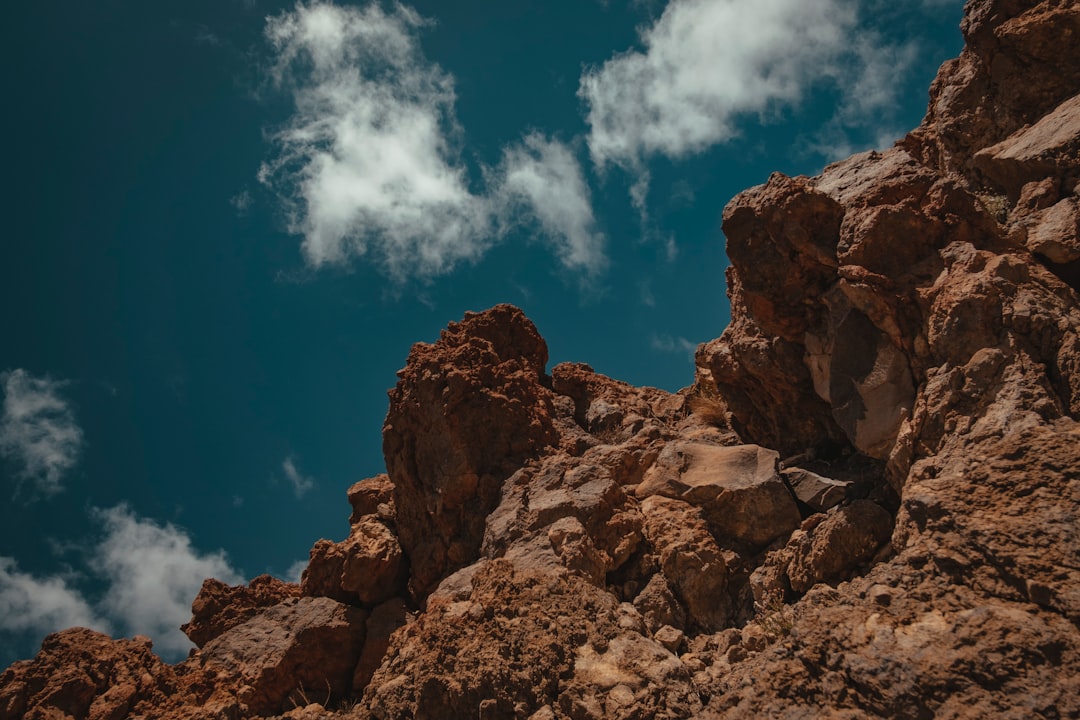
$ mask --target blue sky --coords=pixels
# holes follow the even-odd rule
[[[693,346],[720,334],[727,322],[721,211],[730,197],[776,172],[810,174],[854,151],[887,146],[920,121],[936,67],[960,51],[960,0],[630,0],[416,2],[408,5],[250,0],[22,3],[10,9],[3,34],[7,174],[0,283],[0,493],[0,665],[33,654],[45,633],[76,623],[122,634],[149,633],[165,658],[181,658],[189,647],[177,630],[204,575],[237,582],[267,571],[287,577],[318,537],[342,538],[347,531],[346,487],[383,470],[380,431],[390,389],[413,341],[433,340],[447,322],[502,301],[521,305],[548,341],[552,362],[579,360],[621,380],[675,390],[693,382]]]

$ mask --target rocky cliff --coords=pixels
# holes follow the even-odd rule
[[[435,343],[415,345],[391,395],[383,436],[387,473],[350,488],[350,532],[342,542],[319,541],[299,587],[264,577],[238,588],[207,580],[184,630],[200,648],[178,666],[161,664],[144,638],[117,641],[81,628],[51,635],[36,658],[15,664],[0,676],[0,718],[393,718],[984,717],[1080,717],[1080,66],[1080,6],[1070,1],[971,0],[965,9],[963,54],[940,69],[924,123],[889,151],[858,154],[813,178],[776,176],[736,197],[724,212],[732,322],[719,339],[698,348],[695,385],[677,394],[622,384],[575,363],[547,368],[547,348],[533,324],[512,306],[499,306],[451,324]]]

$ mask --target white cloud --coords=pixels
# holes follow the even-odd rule
[[[503,210],[512,213],[522,211],[534,218],[554,245],[559,259],[565,267],[595,274],[603,270],[607,262],[604,250],[605,238],[596,228],[589,191],[577,158],[565,144],[533,132],[525,137],[522,144],[504,149],[501,180]]]
[[[0,374],[0,381],[4,388],[3,414],[0,418],[0,453],[19,466],[18,474],[20,478],[33,484],[37,491],[46,496],[54,495],[62,490],[61,480],[77,463],[83,444],[83,433],[68,402],[61,393],[66,383],[45,377],[34,377],[21,368]]]
[[[603,235],[597,230],[589,190],[577,158],[568,146],[533,132],[505,150],[499,168],[478,168],[486,187],[473,188],[459,146],[463,133],[456,119],[453,77],[423,56],[417,35],[426,22],[412,9],[397,3],[388,11],[373,3],[363,7],[340,7],[324,0],[312,0],[267,20],[266,35],[276,54],[270,77],[277,87],[290,91],[295,109],[286,126],[274,134],[275,154],[260,168],[259,179],[276,190],[286,205],[290,231],[303,236],[302,251],[308,266],[347,265],[357,257],[373,263],[393,279],[428,278],[448,272],[460,263],[478,261],[498,240],[527,224],[537,225],[565,268],[592,276],[606,267]]]
[[[317,267],[366,255],[395,278],[433,276],[450,270],[456,263],[478,259],[494,240],[488,200],[470,192],[466,170],[456,153],[453,140],[459,133],[454,113],[455,96],[452,77],[422,56],[416,34],[423,21],[414,11],[400,4],[385,12],[375,3],[362,8],[342,7],[316,0],[269,19],[265,33],[277,53],[273,77],[278,86],[290,88],[296,109],[287,126],[275,135],[278,152],[260,171],[260,179],[276,186],[285,198],[293,198],[290,230],[304,236],[302,249],[308,264]]]
[[[313,478],[303,475],[298,469],[295,462],[294,456],[290,455],[283,460],[282,469],[293,490],[296,497],[300,498],[309,491],[314,488],[315,484]]]
[[[70,586],[67,580],[61,576],[38,578],[19,570],[14,558],[0,556],[0,631],[16,633],[28,633],[41,636],[73,626],[89,627],[106,633],[111,632],[111,624],[95,611],[78,590]]]
[[[886,76],[889,67],[900,73],[904,68],[889,63],[906,59],[907,49],[890,47],[877,35],[859,37],[857,3],[852,0],[672,0],[657,22],[640,33],[644,51],[627,51],[582,74],[579,94],[588,105],[589,151],[598,168],[613,164],[641,172],[645,159],[656,154],[679,159],[737,137],[739,117],[753,113],[763,117],[800,103],[809,87],[819,82],[834,83],[844,98],[839,114],[844,122],[881,120],[871,116],[892,103],[895,80]],[[644,194],[638,187],[634,201]]]
[[[213,577],[233,585],[244,581],[242,577],[230,564],[223,551],[203,554],[193,547],[187,532],[171,524],[159,524],[152,520],[138,517],[124,504],[112,508],[93,510],[94,517],[104,525],[105,535],[96,548],[90,563],[91,569],[108,583],[108,588],[97,606],[125,634],[145,634],[153,638],[156,650],[165,657],[181,658],[192,645],[178,627],[191,618],[191,605],[205,578]]]
[[[243,582],[243,577],[231,565],[222,551],[203,554],[193,547],[189,536],[183,529],[137,516],[124,504],[108,509],[92,509],[91,515],[103,528],[104,536],[89,548],[87,566],[82,579],[105,589],[100,594],[84,592],[74,581],[78,577],[72,574],[35,577],[19,570],[14,559],[0,556],[0,633],[38,639],[46,634],[76,625],[124,635],[146,634],[154,640],[155,650],[167,660],[181,660],[193,646],[178,627],[191,618],[191,604],[206,578],[213,577],[232,584]]]

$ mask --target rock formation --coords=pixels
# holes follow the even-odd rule
[[[435,343],[415,345],[394,389],[383,431],[387,472],[350,488],[350,532],[343,542],[318,541],[299,587],[260,577],[244,588],[206,581],[185,631],[201,648],[175,667],[157,661],[145,639],[116,640],[79,628],[49,636],[36,659],[16,663],[0,677],[0,718],[408,718],[971,717],[1080,717],[1080,229],[1080,5],[1063,1],[970,0],[962,27],[968,47],[938,73],[924,123],[889,151],[864,153],[829,167],[817,178],[775,176],[735,198],[724,212],[732,322],[719,339],[699,347],[695,385],[677,394],[619,383],[576,363],[547,368],[547,348],[532,322],[505,304],[452,323]]]

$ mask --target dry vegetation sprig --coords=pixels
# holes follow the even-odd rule
[[[755,613],[755,621],[762,629],[771,642],[789,636],[793,628],[796,617],[795,609],[790,605],[784,602],[784,590],[777,589],[766,593],[760,601],[754,603]]]
[[[720,428],[729,429],[728,416],[728,408],[726,403],[715,387],[701,384],[697,384],[693,388],[687,400],[690,412],[706,423]]]

